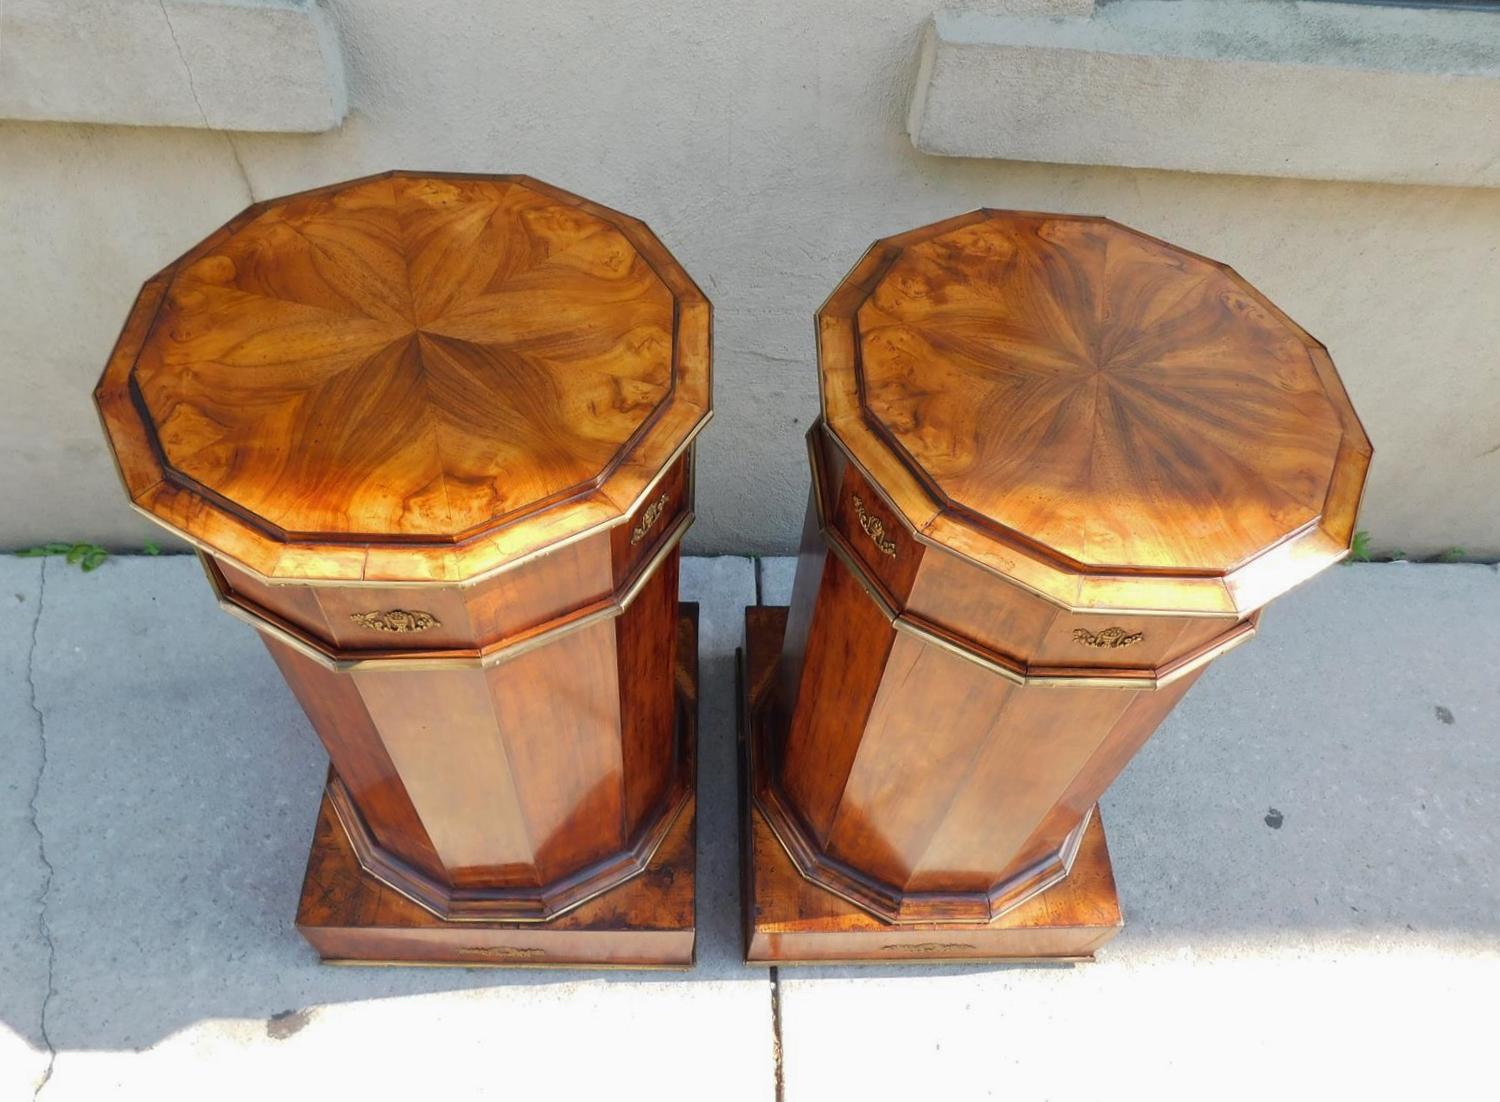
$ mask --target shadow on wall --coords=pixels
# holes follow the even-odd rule
[[[699,967],[687,973],[324,968],[291,926],[325,763],[304,717],[253,634],[217,612],[192,560],[118,560],[92,575],[49,567],[32,671],[45,720],[47,764],[36,808],[53,872],[45,919],[55,951],[47,1034],[58,1050],[142,1048],[203,1019],[264,1020],[268,1037],[293,1036],[317,1005],[500,985],[766,983],[766,973],[740,965],[734,759],[734,662],[741,611],[717,606],[706,609],[701,678]],[[1500,684],[1475,669],[1500,659],[1500,579],[1490,567],[1397,567],[1336,569],[1283,602],[1263,624],[1262,638],[1221,661],[1203,680],[1109,795],[1104,808],[1128,925],[1094,969],[1215,945],[1254,943],[1337,955],[1373,946],[1493,943],[1500,930],[1500,888],[1492,874],[1500,783],[1500,744],[1485,735],[1500,707]],[[41,977],[34,1002],[0,999],[13,1018],[2,1023],[40,1049]],[[46,957],[33,917],[20,951]],[[30,840],[6,837],[5,846],[30,850]],[[713,606],[713,593],[684,593]]]

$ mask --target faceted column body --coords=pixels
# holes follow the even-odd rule
[[[363,863],[383,880],[443,917],[548,918],[640,872],[689,794],[674,688],[680,536],[689,515],[681,462],[622,532],[641,531],[635,543],[601,534],[469,587],[406,588],[266,585],[227,563],[213,562],[209,570],[226,608],[255,624],[331,756],[333,803]],[[646,509],[667,500],[643,526]]]
[[[989,921],[1064,876],[1095,802],[1215,655],[1250,636],[1255,618],[1123,617],[1074,613],[984,573],[904,532],[881,497],[816,427],[810,436],[817,476],[778,675],[779,714],[761,794],[763,808],[805,875],[892,922]],[[1144,636],[1126,647],[1093,646],[1075,632],[1095,639]]]

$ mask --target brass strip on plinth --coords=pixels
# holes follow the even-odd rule
[[[831,957],[816,959],[746,959],[745,966],[758,968],[805,967],[840,967],[919,966],[927,968],[948,965],[1064,965],[1094,963],[1097,959],[1093,954],[1066,956],[1009,956],[1003,955],[945,956],[898,955],[893,952],[889,957]],[[339,961],[324,961],[324,963],[347,963]],[[481,962],[480,967],[495,967]]]
[[[321,964],[340,967],[462,968],[471,969],[541,970],[689,972],[694,969],[696,961],[681,964],[576,962],[563,959],[548,961],[424,960],[393,960],[322,958]],[[1045,959],[1068,959],[1064,958],[1040,958]]]

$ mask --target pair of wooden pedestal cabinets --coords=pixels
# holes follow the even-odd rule
[[[695,955],[697,608],[678,601],[679,545],[694,516],[694,442],[711,415],[710,302],[644,223],[525,177],[386,174],[254,205],[143,285],[95,395],[133,505],[194,545],[222,608],[256,627],[331,758],[297,916],[298,927],[325,960],[448,964],[690,966]],[[876,242],[816,315],[821,412],[806,440],[813,484],[791,607],[747,609],[741,665],[742,901],[748,961],[1088,958],[1122,923],[1096,800],[1211,660],[1250,637],[1266,602],[1347,554],[1371,449],[1325,349],[1229,268],[1100,218],[982,210]]]

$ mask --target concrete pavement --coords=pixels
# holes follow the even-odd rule
[[[1369,1095],[1485,1088],[1493,992],[1500,984],[1500,578],[1490,566],[1360,566],[1335,569],[1272,607],[1258,639],[1217,663],[1113,788],[1103,808],[1128,926],[1092,966],[749,970],[738,963],[733,668],[744,604],[786,601],[793,560],[698,559],[685,564],[683,597],[703,603],[698,969],[688,975],[322,968],[291,927],[324,761],[306,722],[253,633],[216,611],[193,559],[113,559],[89,576],[59,562],[0,559],[0,1098],[58,1099],[301,1096],[323,1086],[358,1095],[773,1099],[780,1081],[787,1099],[1005,1096],[1020,1099],[1300,1097],[1320,1088]]]

